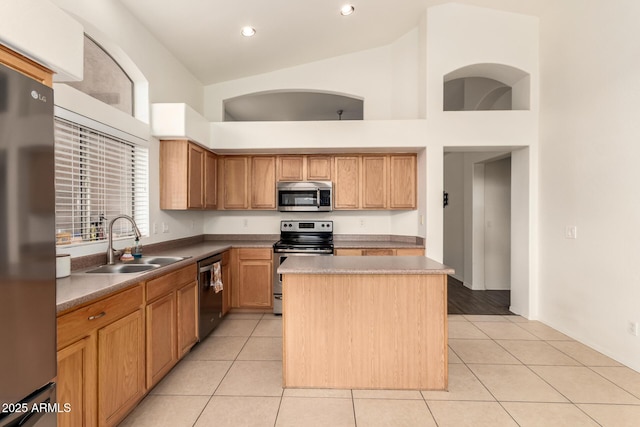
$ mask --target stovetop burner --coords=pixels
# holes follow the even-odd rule
[[[313,221],[283,220],[281,223],[281,239],[273,245],[275,252],[331,254],[333,253],[333,221]]]

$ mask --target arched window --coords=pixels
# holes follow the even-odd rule
[[[116,61],[95,41],[85,34],[84,51],[84,79],[79,82],[67,83],[71,86],[89,95],[130,115],[134,115],[134,85],[132,80]]]

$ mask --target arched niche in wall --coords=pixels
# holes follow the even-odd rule
[[[224,100],[224,121],[309,121],[332,120],[363,120],[363,99],[355,96],[336,93],[304,90],[279,90],[251,93]]]
[[[482,63],[467,66],[454,70],[444,76],[443,105],[444,111],[504,110],[530,110],[530,74],[522,70],[508,65],[492,63]]]

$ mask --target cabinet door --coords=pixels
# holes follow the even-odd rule
[[[363,254],[361,249],[354,249],[347,248],[343,249],[335,249],[335,252],[334,250],[336,256],[362,256],[362,253]]]
[[[223,294],[223,305],[222,314],[224,315],[230,310],[232,302],[232,279],[231,272],[230,251],[225,251],[223,254],[221,267],[222,279],[224,287]]]
[[[402,249],[396,249],[396,255],[399,256],[424,256],[424,249],[420,248],[404,248]]]
[[[306,180],[313,181],[319,180],[320,181],[330,181],[332,177],[331,170],[331,163],[332,158],[329,156],[307,156]]]
[[[93,426],[97,424],[96,412],[97,396],[97,379],[95,354],[96,348],[95,334],[78,341],[58,351],[57,356],[58,367],[57,380],[57,401],[63,409],[65,404],[71,405],[71,412],[57,412],[57,426],[62,427]]]
[[[223,201],[222,205],[224,209],[249,209],[249,203],[248,195],[249,187],[249,157],[245,156],[230,156],[224,158],[222,172],[223,180],[223,186],[222,193]]]
[[[416,209],[416,184],[417,164],[415,155],[390,155],[390,198],[389,207],[392,209]]]
[[[195,280],[177,290],[177,330],[178,340],[177,344],[178,358],[182,358],[198,340],[198,285]]]
[[[204,209],[216,209],[217,205],[217,156],[213,153],[205,150],[204,165]]]
[[[302,181],[304,178],[304,156],[278,156],[277,161],[277,181]]]
[[[355,156],[335,156],[335,166],[334,209],[358,209],[360,205],[359,191],[360,187],[359,176],[359,170],[360,158]]]
[[[160,143],[159,165],[160,173],[160,209],[186,209],[188,204],[188,141],[184,140],[162,140]]]
[[[204,149],[194,144],[188,144],[188,207],[190,209],[200,209],[204,207],[203,196],[203,186],[204,164]]]
[[[369,249],[363,249],[363,255],[366,256],[395,256],[396,253],[394,248],[371,248]]]
[[[276,209],[275,162],[275,157],[271,156],[253,157],[251,160],[251,209]]]
[[[271,307],[273,295],[272,286],[273,279],[272,274],[272,263],[270,251],[266,250],[260,250],[240,249],[238,287],[239,306],[248,308],[257,307]],[[248,257],[243,255],[243,250],[248,254],[255,254],[254,259],[248,259]],[[265,259],[255,259],[261,257]]]
[[[361,192],[362,196],[362,208],[367,209],[386,209],[388,205],[387,201],[388,195],[388,156],[362,156],[362,188]]]
[[[143,311],[140,309],[99,330],[98,331],[98,415],[99,425],[110,426],[117,425],[144,395],[145,383],[145,351],[143,319]]]
[[[172,292],[146,306],[146,340],[147,358],[146,363],[147,367],[146,374],[147,389],[153,387],[176,364],[178,359],[177,354],[176,331],[175,314],[176,310],[175,303],[176,300],[175,293]]]

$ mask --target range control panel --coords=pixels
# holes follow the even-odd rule
[[[333,221],[313,221],[291,220],[281,220],[281,226],[280,230],[287,232],[291,231],[298,232],[333,232]]]

